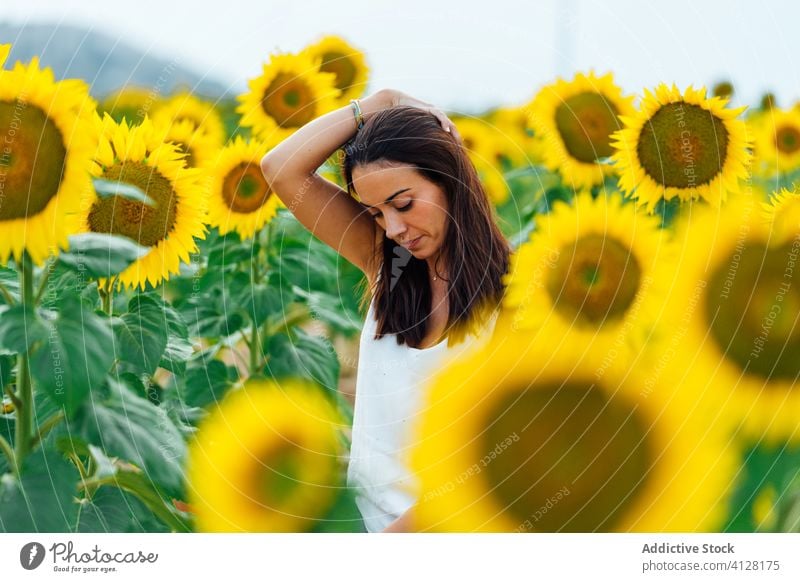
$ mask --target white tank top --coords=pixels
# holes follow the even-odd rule
[[[425,350],[398,344],[395,334],[387,334],[379,340],[374,339],[377,327],[373,306],[371,302],[361,334],[350,456],[347,481],[352,488],[367,531],[372,532],[381,531],[411,507],[418,497],[418,483],[408,467],[407,459],[414,444],[412,432],[422,408],[427,381],[450,359],[487,341],[496,321],[496,314],[479,337],[471,336],[455,346],[449,347],[446,340]]]

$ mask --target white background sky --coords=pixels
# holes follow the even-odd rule
[[[586,0],[483,0],[479,1],[387,0],[220,0],[201,2],[154,0],[119,1],[5,0],[0,5],[0,20],[20,25],[37,22],[85,25],[103,31],[145,51],[159,54],[227,83],[237,91],[244,88],[247,78],[259,74],[261,64],[273,50],[296,51],[325,33],[338,33],[366,52],[372,69],[371,88],[394,87],[453,110],[475,111],[490,105],[522,103],[558,74],[569,75],[578,70],[612,71],[626,91],[637,93],[662,81],[709,86],[721,78],[732,79],[737,88],[736,103],[756,103],[765,89],[775,92],[781,105],[788,106],[800,97],[800,33],[800,3],[787,1],[735,0],[610,1]]]

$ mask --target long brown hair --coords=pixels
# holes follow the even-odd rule
[[[508,268],[510,248],[494,220],[492,207],[476,172],[464,149],[450,133],[445,131],[433,114],[415,107],[394,107],[376,113],[368,118],[363,127],[344,148],[343,173],[350,193],[354,193],[352,173],[355,167],[378,162],[390,162],[410,165],[426,178],[440,186],[445,193],[449,206],[447,231],[440,256],[447,266],[449,310],[447,333],[451,340],[459,341],[474,324],[480,324],[501,301],[503,290],[502,277]],[[408,250],[384,235],[383,244],[374,251],[382,256],[373,294],[378,325],[376,339],[388,334],[396,334],[398,343],[418,347],[426,335],[432,303],[427,261],[413,258]],[[364,294],[362,305],[368,301],[370,295]]]

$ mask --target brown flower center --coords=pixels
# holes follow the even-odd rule
[[[648,439],[649,427],[633,404],[620,396],[611,397],[595,386],[576,382],[563,384],[532,385],[503,399],[487,418],[488,427],[483,436],[483,459],[492,459],[485,465],[486,481],[508,516],[522,524],[531,524],[531,530],[549,532],[559,531],[574,532],[609,531],[618,527],[629,507],[634,503],[644,487],[653,458]]]
[[[266,114],[274,119],[277,124],[281,127],[295,128],[303,125],[314,119],[315,115],[314,97],[310,88],[303,79],[293,75],[284,73],[278,75],[265,90],[261,103],[263,109]]]
[[[776,140],[775,144],[778,151],[784,154],[795,154],[800,148],[800,132],[795,126],[784,126],[777,129],[775,136]]]
[[[236,212],[245,214],[254,212],[265,204],[271,194],[269,187],[259,168],[253,163],[243,162],[231,169],[223,180],[222,195],[227,205]]]
[[[682,103],[664,104],[642,128],[637,149],[638,160],[646,173],[656,182],[666,187],[693,188],[709,183],[722,171],[727,155],[729,137],[723,121],[698,105]]]
[[[66,165],[67,153],[61,133],[53,121],[39,108],[24,101],[0,101],[0,180],[0,221],[32,217],[42,212],[59,191]]]
[[[706,300],[706,315],[710,324],[711,334],[721,351],[743,371],[767,379],[795,381],[800,373],[800,284],[797,274],[800,254],[800,238],[777,248],[771,249],[760,243],[751,242],[733,253],[728,261],[722,264],[711,277]]]
[[[636,258],[626,246],[611,238],[595,234],[580,237],[572,245],[562,248],[547,282],[547,290],[556,309],[567,319],[589,327],[595,327],[621,319],[632,304],[641,283],[641,269]]]
[[[323,54],[320,70],[323,72],[334,73],[336,77],[335,86],[341,90],[346,90],[352,85],[356,77],[357,71],[355,64],[347,55],[337,52],[328,52]]]
[[[140,202],[119,196],[102,198],[95,202],[90,211],[88,220],[91,231],[125,236],[134,240],[144,246],[153,246],[167,237],[175,225],[178,200],[170,181],[160,174],[158,170],[141,162],[126,161],[115,165],[105,170],[102,177],[107,180],[135,186],[139,188],[153,200],[154,206],[146,205]]]
[[[566,99],[556,108],[555,119],[557,128],[567,150],[571,156],[584,163],[593,163],[601,158],[609,156],[614,152],[610,144],[610,137],[612,133],[620,128],[616,107],[601,94],[594,92],[584,92]]]

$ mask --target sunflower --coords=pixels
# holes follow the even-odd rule
[[[619,186],[652,211],[660,199],[670,200],[677,197],[682,201],[701,198],[717,206],[726,200],[727,194],[739,191],[739,179],[747,178],[747,168],[751,156],[748,149],[751,145],[744,122],[736,118],[745,108],[726,109],[726,100],[716,97],[707,100],[704,87],[696,91],[690,86],[682,95],[676,86],[668,87],[662,83],[653,94],[645,89],[645,95],[637,115],[622,118],[626,127],[615,134],[613,147],[617,150],[613,157],[620,175]]]
[[[236,111],[242,115],[241,125],[247,127],[251,127],[256,134],[271,141],[279,141],[290,135],[299,128],[317,117],[336,108],[340,92],[335,86],[335,75],[331,73],[324,73],[319,70],[319,60],[315,61],[307,54],[275,54],[263,68],[262,76],[250,80],[248,84],[250,91],[238,97],[240,104]]]
[[[476,170],[489,198],[494,204],[499,205],[507,201],[510,195],[510,190],[505,180],[501,165],[504,151],[500,146],[499,142],[487,123],[478,119],[470,118],[457,118],[455,122],[462,140],[462,145],[465,149]]]
[[[172,123],[180,123],[186,120],[191,121],[198,129],[219,146],[225,142],[226,132],[222,119],[214,104],[198,98],[189,93],[179,93],[160,103],[155,107],[152,117],[155,124],[161,126],[166,126]]]
[[[774,231],[773,236],[775,236],[780,240],[791,238],[795,235],[800,227],[800,192],[783,189],[779,192],[772,195],[769,203],[763,205],[764,213],[764,217],[771,226]]]
[[[795,221],[792,228],[782,222],[782,212],[789,212],[797,219],[800,214],[796,204],[779,205],[773,222],[766,221],[754,198],[736,197],[720,209],[702,208],[680,224],[677,237],[683,249],[680,268],[664,310],[672,325],[672,332],[665,339],[674,350],[674,362],[690,362],[687,385],[692,394],[718,413],[719,422],[729,424],[744,437],[774,443],[789,440],[800,443],[800,391],[797,379],[800,374],[800,312],[800,222]]]
[[[114,119],[119,122],[125,119],[130,125],[137,125],[141,123],[147,115],[150,110],[157,104],[158,99],[158,95],[156,91],[137,87],[125,87],[125,88],[115,92],[105,97],[100,105],[101,111],[106,112]]]
[[[504,310],[517,329],[566,338],[576,350],[579,344],[591,344],[622,361],[628,359],[647,339],[649,324],[655,319],[668,288],[670,265],[674,263],[674,251],[663,235],[656,218],[637,211],[633,204],[625,204],[619,194],[602,195],[595,199],[588,193],[579,193],[570,204],[558,201],[550,214],[537,218],[537,231],[512,256],[503,303]]]
[[[89,171],[93,146],[89,113],[95,109],[95,102],[89,97],[87,84],[75,80],[55,82],[51,69],[40,69],[38,59],[34,58],[28,65],[17,63],[12,70],[0,70],[0,135],[4,141],[0,153],[0,263],[5,264],[10,256],[19,261],[26,250],[35,264],[40,264],[50,255],[67,248],[70,225],[65,218],[79,211],[82,201],[90,191]],[[0,59],[5,60],[8,50],[4,48],[0,53]]]
[[[185,168],[182,153],[172,144],[163,142],[161,135],[147,118],[140,126],[130,127],[124,122],[117,124],[107,113],[103,119],[96,117],[95,126],[99,141],[92,173],[98,178],[139,187],[153,202],[153,206],[119,196],[103,197],[94,196],[86,212],[81,215],[80,231],[108,233],[127,237],[150,250],[117,276],[117,284],[144,289],[147,283],[153,286],[179,272],[179,262],[190,263],[190,253],[198,251],[194,238],[204,238],[207,197],[199,182],[200,174],[198,170]]]
[[[202,423],[189,447],[187,477],[190,504],[195,512],[197,530],[207,532],[289,532],[308,531],[326,515],[343,485],[339,469],[341,454],[337,431],[342,424],[338,414],[316,387],[293,381],[282,382],[280,386],[270,381],[250,380],[240,389],[230,392]]]
[[[512,166],[525,165],[531,165],[540,161],[540,149],[537,145],[530,119],[529,109],[525,107],[501,107],[491,112],[489,119],[498,134],[503,135],[505,140],[514,144],[516,153],[511,156]]]
[[[275,216],[279,205],[279,199],[270,189],[260,169],[260,160],[266,154],[268,149],[265,143],[254,139],[249,142],[238,136],[235,140],[221,151],[210,170],[211,178],[209,210],[209,219],[211,226],[217,226],[221,235],[235,230],[243,240],[254,236],[255,232]]]
[[[342,38],[334,35],[324,36],[319,42],[305,48],[303,52],[315,60],[320,59],[320,72],[335,74],[335,87],[341,91],[340,100],[344,102],[361,97],[365,91],[369,72],[364,53],[355,48]]]
[[[198,131],[194,122],[187,119],[163,126],[156,126],[156,131],[161,131],[161,140],[173,143],[181,153],[185,154],[185,163],[188,168],[201,168],[213,160],[217,153],[219,144],[215,138],[202,131]]]
[[[593,72],[586,75],[578,72],[572,81],[559,80],[541,90],[528,107],[545,166],[552,170],[558,170],[566,183],[577,189],[587,188],[603,182],[605,176],[614,170],[611,166],[601,163],[603,159],[612,155],[611,134],[622,127],[620,117],[633,114],[632,97],[624,97],[620,88],[614,84],[611,73],[598,78]]]
[[[11,46],[10,44],[2,44],[0,47],[0,67],[3,66],[10,52]]]
[[[643,390],[639,370],[615,366],[599,379],[595,372],[602,363],[593,351],[579,357],[570,349],[554,348],[551,341],[535,341],[501,327],[484,349],[451,363],[432,380],[422,418],[417,428],[417,447],[411,458],[421,484],[420,500],[414,511],[415,529],[457,532],[488,531],[588,532],[603,531],[709,531],[721,526],[736,467],[736,457],[726,448],[723,435],[705,427],[690,398],[671,394],[666,383],[650,391]]]
[[[800,111],[794,110],[783,110],[775,108],[760,117],[755,146],[761,170],[772,174],[791,172],[800,168]]]

